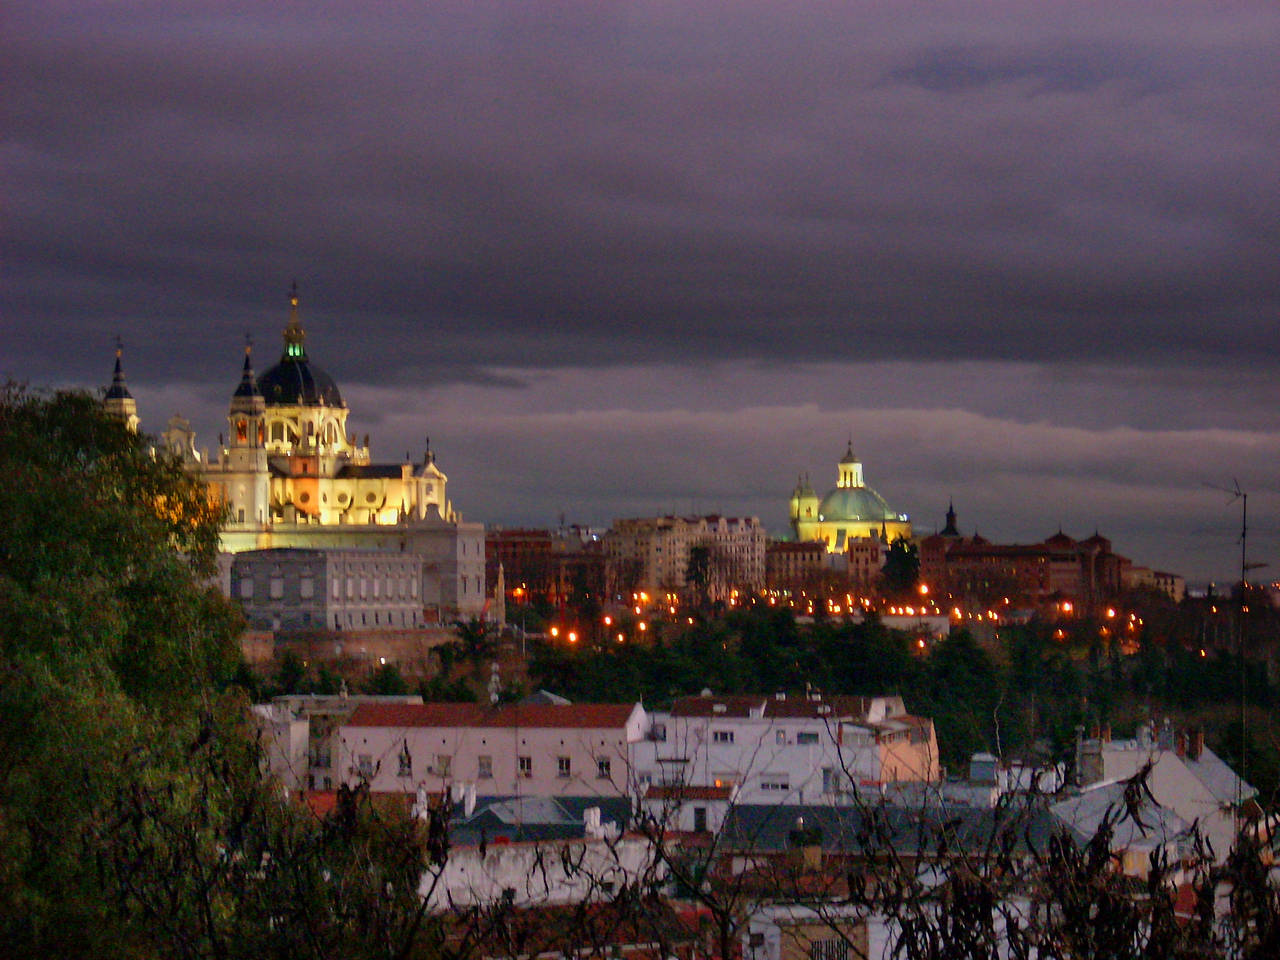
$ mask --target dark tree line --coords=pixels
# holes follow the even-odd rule
[[[886,627],[872,616],[863,623],[831,616],[800,624],[789,610],[760,603],[725,615],[653,631],[650,642],[575,647],[544,643],[535,647],[531,671],[537,684],[578,700],[641,700],[653,709],[708,687],[719,693],[791,691],[813,688],[832,694],[901,694],[912,712],[933,718],[945,763],[959,772],[976,750],[1060,760],[1072,756],[1077,727],[1112,726],[1118,736],[1146,720],[1167,715],[1206,723],[1212,745],[1237,765],[1242,753],[1239,732],[1240,660],[1230,653],[1201,653],[1164,637],[1144,639],[1135,655],[1124,655],[1117,644],[1100,641],[1097,623],[1077,623],[1065,638],[1057,636],[1058,625],[1039,621],[1002,628],[996,640],[981,643],[961,629],[940,640],[924,640]],[[1280,727],[1271,715],[1278,694],[1261,661],[1246,663],[1250,713],[1247,768],[1266,797],[1280,787]]]

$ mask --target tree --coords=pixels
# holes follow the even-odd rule
[[[158,782],[147,770],[173,767],[170,744],[153,744],[129,756],[122,786],[91,822],[85,843],[107,899],[122,918],[128,949],[139,955],[190,959],[255,957],[308,958],[359,957],[397,958],[438,957],[442,934],[419,891],[438,877],[447,857],[446,806],[425,810],[421,819],[407,816],[403,804],[375,804],[365,787],[339,788],[333,813],[319,821],[305,805],[282,803],[274,785],[261,777],[261,753],[245,724],[244,704],[223,703],[203,720],[194,743],[178,745],[187,758],[180,771]]]
[[[462,654],[474,665],[494,655],[495,649],[492,624],[473,616],[469,621],[456,621],[454,626],[460,642]]]
[[[0,835],[8,860],[0,890],[0,936],[13,952],[112,955],[110,912],[80,842],[96,810],[120,789],[127,757],[151,742],[187,739],[199,703],[235,672],[238,614],[211,585],[221,512],[200,482],[102,412],[99,400],[81,393],[39,394],[10,383],[0,395],[0,615],[6,627],[0,640],[0,753],[7,759],[0,780]]]
[[[280,659],[275,678],[275,686],[280,695],[289,695],[303,693],[307,686],[307,668],[301,657],[294,650],[286,649]]]
[[[374,695],[393,696],[402,696],[408,694],[409,686],[396,665],[392,663],[384,663],[373,671],[363,686],[366,693]]]
[[[882,574],[886,592],[893,596],[904,596],[914,591],[919,579],[919,559],[917,546],[905,537],[899,536],[889,545]]]
[[[709,597],[709,590],[712,578],[712,552],[709,546],[702,544],[690,547],[685,573],[685,582],[692,592],[699,609],[705,608]]]
[[[0,796],[0,942],[12,957],[438,957],[440,938],[418,893],[448,852],[442,816],[413,819],[405,807],[378,810],[365,791],[342,791],[335,814],[321,821],[262,777],[262,758],[237,676],[239,615],[212,585],[221,510],[198,480],[102,413],[99,400],[79,393],[38,394],[10,384],[0,399],[0,612],[5,628],[0,633]]]

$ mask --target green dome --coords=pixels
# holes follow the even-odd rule
[[[892,509],[881,496],[868,486],[838,488],[831,491],[822,499],[819,509],[819,520],[827,522],[852,521],[873,522],[901,520],[902,516]]]

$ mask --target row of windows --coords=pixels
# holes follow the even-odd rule
[[[796,732],[795,739],[795,745],[814,745],[820,743],[820,736],[817,732],[807,731]],[[776,741],[779,745],[788,743],[787,732],[783,730],[779,730],[776,734]]]
[[[795,743],[799,745],[813,745],[820,743],[820,734],[812,731],[802,731],[795,734]],[[712,739],[714,743],[727,744],[735,742],[735,731],[729,730],[712,730]],[[665,742],[667,738],[667,731],[664,724],[654,723],[649,732],[649,739],[656,741]],[[788,736],[786,730],[777,730],[776,735],[776,742],[781,745],[788,743]]]
[[[267,438],[270,442],[285,443],[297,443],[299,435],[294,423],[278,420],[272,420],[267,427]],[[341,436],[338,425],[331,421],[324,424],[321,430],[320,441],[326,444],[335,444],[339,442]],[[315,432],[315,425],[311,422],[307,422],[305,428],[308,436],[313,436]]]
[[[416,599],[418,595],[418,580],[413,577],[379,578],[357,577],[347,576],[346,581],[346,599],[351,600],[356,598],[358,584],[358,596],[362,601],[368,597],[371,589],[372,598],[376,600],[381,598],[384,592],[387,599],[400,598]],[[332,582],[332,596],[334,600],[340,599],[342,591],[342,580],[336,577]],[[302,596],[311,596],[304,592]]]
[[[353,601],[358,596],[360,600],[368,599],[370,591],[374,600],[383,599],[403,599],[416,600],[418,593],[418,583],[417,578],[371,579],[349,577],[346,581],[346,598]],[[268,598],[272,600],[284,599],[285,577],[276,575],[268,580]],[[298,594],[301,599],[307,600],[315,598],[315,580],[309,576],[302,576],[298,582]],[[255,595],[255,582],[250,576],[239,581],[239,596],[243,599],[253,599]],[[342,596],[342,581],[336,578],[332,582],[332,598],[339,601]]]
[[[452,756],[445,754],[435,754],[425,773],[446,778],[452,776]],[[411,779],[414,775],[413,759],[406,742],[402,747],[398,757],[397,777]],[[493,778],[493,759],[491,755],[477,755],[476,779],[488,780]],[[362,777],[371,778],[374,774],[373,756],[369,754],[360,754],[357,758],[357,770]],[[517,775],[522,778],[533,778],[533,757],[521,754],[517,759]],[[559,755],[556,759],[558,778],[567,779],[572,777],[572,757]],[[596,758],[596,777],[600,779],[611,779],[611,759],[606,757]],[[323,764],[316,762],[316,766],[328,767],[328,756],[326,751]],[[318,753],[314,759],[320,760]]]

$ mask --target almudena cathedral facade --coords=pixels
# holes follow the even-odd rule
[[[419,462],[373,463],[367,435],[360,443],[346,430],[349,411],[335,382],[308,359],[294,286],[280,361],[256,377],[250,349],[246,347],[241,378],[230,399],[227,433],[213,458],[197,449],[194,432],[180,416],[170,419],[162,444],[208,484],[211,495],[227,505],[229,520],[222,533],[223,588],[243,605],[251,626],[258,629],[405,629],[475,617],[502,620],[501,583],[494,599],[485,596],[484,525],[464,522],[446,497],[447,479],[429,448]],[[115,374],[105,399],[106,409],[136,431],[139,421],[117,351]]]

